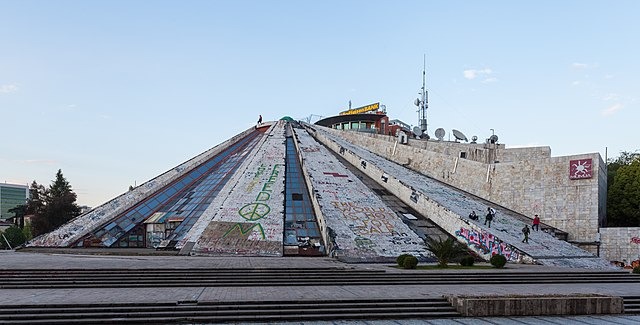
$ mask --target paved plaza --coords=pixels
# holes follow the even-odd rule
[[[517,284],[491,285],[405,285],[400,288],[396,285],[347,285],[226,287],[122,288],[15,289],[0,289],[0,305],[51,304],[57,303],[76,304],[95,302],[107,303],[140,302],[172,302],[193,300],[215,302],[229,301],[300,300],[308,301],[333,299],[412,298],[440,297],[446,295],[499,295],[522,294],[528,295],[585,293],[623,296],[640,294],[640,283],[550,284],[531,283],[527,285]],[[221,269],[300,268],[304,269],[329,268],[368,270],[383,270],[387,272],[419,272],[415,270],[408,271],[395,268],[390,264],[345,264],[329,258],[310,258],[306,257],[284,258],[244,257],[201,257],[165,255],[161,256],[142,255],[146,250],[140,250],[140,256],[134,250],[122,251],[133,255],[103,255],[98,253],[119,253],[112,250],[101,250],[87,251],[70,249],[33,252],[19,251],[0,251],[0,270],[18,270],[53,269],[58,270],[81,269],[126,269],[137,270],[165,268],[172,269]],[[476,318],[433,320],[363,321],[307,322],[302,324],[601,324],[640,324],[640,315],[634,316],[617,316],[544,317]],[[580,272],[580,270],[549,267],[536,265],[509,264],[502,272],[558,271],[571,272]],[[496,269],[477,269],[473,272],[496,272]],[[445,272],[468,272],[468,270],[448,270]]]

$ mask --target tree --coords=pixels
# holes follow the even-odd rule
[[[80,207],[75,203],[77,196],[73,191],[69,183],[64,177],[61,170],[57,171],[56,178],[46,190],[42,185],[39,185],[34,181],[31,188],[31,197],[28,203],[28,212],[32,212],[34,216],[32,227],[33,236],[37,236],[51,231],[67,222],[80,214]]]
[[[26,203],[17,206],[8,210],[9,213],[13,213],[14,214],[15,222],[18,226],[18,227],[23,228],[24,226],[24,216],[26,215],[27,205]]]
[[[425,241],[427,250],[434,254],[434,255],[438,261],[438,266],[444,268],[448,267],[448,263],[449,261],[458,257],[467,252],[467,248],[466,247],[454,239],[450,237],[443,241],[439,236],[437,240],[431,237],[427,237]]]
[[[81,210],[79,206],[75,203],[77,196],[72,190],[70,185],[63,175],[61,170],[59,169],[56,175],[56,178],[50,186],[45,199],[46,206],[44,215],[49,224],[48,232],[60,226],[79,215]]]
[[[32,216],[32,223],[30,228],[31,236],[26,237],[33,237],[48,232],[50,228],[49,221],[44,217],[46,207],[45,203],[45,199],[48,194],[48,192],[43,185],[39,184],[35,181],[33,181],[29,190],[29,198],[27,202],[26,216]]]
[[[616,226],[635,227],[640,226],[640,154],[623,152],[619,158],[613,161],[608,164],[608,181],[607,204],[607,226]]]

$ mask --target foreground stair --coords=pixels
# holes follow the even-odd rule
[[[625,314],[640,314],[640,296],[623,296],[624,302],[624,310]]]
[[[640,276],[626,272],[607,272],[601,271],[579,272],[502,272],[498,271],[454,273],[409,271],[399,272],[387,272],[376,270],[328,269],[219,269],[215,270],[205,269],[160,269],[138,270],[122,269],[88,270],[77,269],[63,270],[20,270],[0,271],[0,289],[38,289],[61,288],[130,288],[153,287],[193,287],[254,286],[313,286],[366,285],[398,285],[489,284],[522,284],[539,283],[560,284],[583,283],[640,283]]]
[[[0,323],[5,324],[127,324],[144,323],[167,324],[185,322],[247,322],[292,321],[364,319],[436,318],[457,317],[461,315],[443,298],[426,299],[347,300],[309,301],[300,302],[296,301],[224,302],[185,302],[181,304],[161,303],[94,304],[78,305],[40,305],[0,306]]]

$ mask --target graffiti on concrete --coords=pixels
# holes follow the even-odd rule
[[[631,243],[638,244],[640,244],[640,237],[632,237],[631,239]]]
[[[332,201],[331,203],[333,207],[342,212],[344,219],[349,223],[349,227],[356,235],[365,237],[377,234],[382,234],[396,236],[402,236],[396,229],[392,221],[397,217],[388,207],[376,207],[360,206],[353,202],[348,202]]]
[[[492,234],[485,231],[478,232],[478,231],[462,227],[456,231],[456,236],[464,238],[469,246],[476,248],[485,254],[489,254],[492,256],[498,254],[505,256],[510,261],[518,261],[521,254],[519,250],[512,246],[500,240]]]
[[[238,214],[244,219],[250,222],[256,222],[268,215],[271,210],[270,206],[266,203],[271,197],[273,191],[272,187],[278,179],[280,171],[284,165],[280,164],[275,164],[272,169],[268,179],[263,185],[261,190],[257,195],[254,202],[245,205],[238,210]],[[231,225],[228,230],[224,233],[223,238],[234,232],[234,230],[240,231],[243,235],[252,230],[257,229],[261,239],[265,240],[267,236],[266,236],[264,227],[259,222],[251,224],[251,227],[244,227],[242,222],[238,222],[238,223]],[[259,177],[266,169],[264,165],[260,165],[255,177]],[[255,185],[250,186],[252,189]]]

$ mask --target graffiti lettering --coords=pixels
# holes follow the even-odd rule
[[[266,203],[271,197],[272,187],[277,180],[282,164],[275,164],[272,169],[268,179],[263,185],[261,190],[257,195],[254,202],[245,205],[237,211],[240,216],[248,221],[256,221],[261,219],[268,215],[271,210],[270,206]],[[262,239],[266,239],[265,231],[263,227],[260,223],[255,223],[246,229],[245,230],[242,223],[236,223],[229,228],[223,237],[225,237],[237,229],[243,234],[243,235],[257,227]],[[251,185],[247,188],[250,190],[256,185],[259,180],[259,176],[263,174],[266,170],[266,166],[262,163],[258,168]]]
[[[638,244],[640,244],[640,237],[632,237],[631,239],[631,243]]]
[[[223,236],[223,238],[225,238],[235,230],[237,229],[242,235],[246,235],[249,232],[253,230],[253,228],[258,227],[263,239],[265,238],[264,230],[260,223],[251,224],[247,229],[244,229],[242,224],[241,223],[237,223],[228,230]]]
[[[469,246],[474,247],[479,250],[484,254],[489,254],[494,255],[498,254],[503,255],[510,261],[517,261],[520,257],[520,251],[514,247],[502,241],[490,233],[484,231],[478,232],[476,230],[464,228],[459,228],[461,229],[456,231],[456,236],[464,238],[467,242]]]

